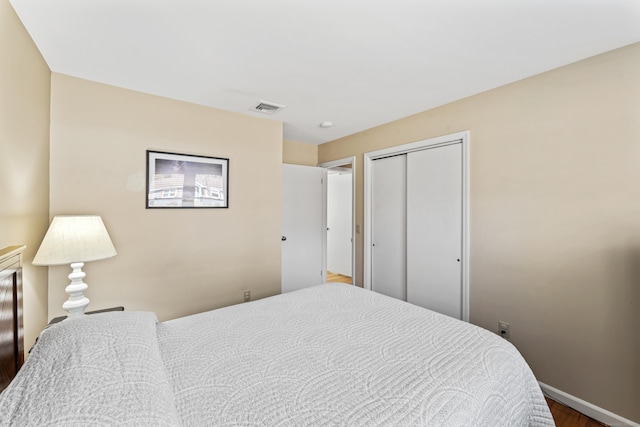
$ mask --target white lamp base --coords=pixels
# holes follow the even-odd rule
[[[84,296],[84,291],[88,290],[88,285],[84,283],[83,279],[87,275],[81,270],[85,263],[81,262],[76,263],[71,263],[72,273],[67,277],[72,281],[65,289],[65,291],[69,296],[68,300],[63,304],[63,308],[69,313],[68,318],[76,318],[84,316],[85,309],[89,304],[89,299]]]

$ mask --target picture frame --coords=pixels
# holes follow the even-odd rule
[[[147,150],[146,209],[197,208],[229,208],[228,178],[229,170],[229,158],[224,158]]]

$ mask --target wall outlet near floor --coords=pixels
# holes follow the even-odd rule
[[[498,321],[498,331],[501,337],[508,339],[510,338],[510,324],[502,321]]]
[[[251,291],[247,290],[245,290],[243,296],[244,294],[244,301],[246,302],[250,301],[251,297]]]

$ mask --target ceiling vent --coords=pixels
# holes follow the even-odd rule
[[[253,109],[253,111],[271,115],[275,114],[282,109],[286,107],[283,105],[267,101],[261,100]]]

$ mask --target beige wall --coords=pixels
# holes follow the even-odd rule
[[[318,162],[318,145],[305,143],[289,140],[283,140],[283,150],[282,163],[303,165],[310,166],[317,166]]]
[[[102,216],[118,253],[117,257],[85,264],[90,310],[121,305],[127,310],[152,310],[163,320],[241,302],[244,289],[251,290],[253,300],[280,292],[280,272],[282,123],[213,109],[109,86],[54,73],[52,77],[51,112],[51,214],[98,214]],[[146,149],[229,158],[229,209],[145,209],[145,165]],[[67,267],[52,267],[50,273],[49,316],[62,313],[61,305],[65,298]]]
[[[629,419],[640,422],[640,274],[640,78],[640,44],[636,44],[354,135],[319,146],[319,162],[357,155],[357,223],[363,222],[363,153],[458,131],[470,130],[471,174],[471,321],[495,332],[498,320],[510,322],[512,340],[531,365],[539,380]],[[358,269],[362,270],[362,235],[358,235]]]
[[[62,313],[67,267],[51,267],[49,305],[47,301],[47,269],[29,265],[48,224],[49,89],[51,83],[51,215],[70,213],[96,213],[102,215],[120,255],[85,265],[92,309],[124,304],[128,309],[153,310],[162,320],[242,301],[242,291],[251,288],[254,299],[280,292],[280,192],[280,163],[314,164],[357,154],[357,224],[363,222],[362,153],[462,130],[471,130],[471,322],[495,331],[498,319],[510,322],[513,342],[525,356],[541,381],[635,421],[640,421],[640,309],[640,118],[640,44],[621,49],[318,147],[289,141],[282,145],[282,128],[278,123],[160,98],[59,75],[49,78],[49,70],[7,1],[0,0],[0,145],[0,247],[25,243],[25,341],[28,348],[49,317]],[[230,208],[226,210],[144,210],[145,149],[230,157]],[[357,268],[362,278],[362,234],[357,235]]]
[[[32,346],[38,333],[47,325],[47,269],[30,265],[49,224],[49,144],[49,110],[50,72],[48,67],[7,0],[0,0],[0,83],[0,247],[26,244],[27,248],[23,256],[23,294],[25,347],[26,351]]]

